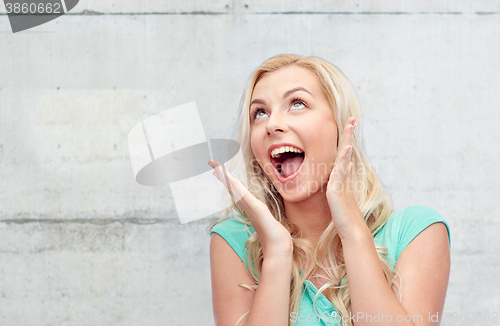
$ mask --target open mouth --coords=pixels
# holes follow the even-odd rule
[[[276,154],[271,156],[271,162],[276,171],[276,173],[280,181],[287,181],[293,179],[298,173],[302,165],[305,158],[305,152],[284,151],[286,152]]]

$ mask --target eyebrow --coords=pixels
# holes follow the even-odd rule
[[[286,99],[288,96],[297,91],[303,91],[309,93],[313,98],[313,95],[306,89],[302,87],[296,87],[284,93],[283,98],[284,99]],[[261,104],[265,105],[266,104],[265,101],[258,99],[256,99],[251,102],[250,106],[254,104]]]

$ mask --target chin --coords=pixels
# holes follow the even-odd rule
[[[305,200],[309,197],[306,192],[298,192],[292,193],[288,192],[283,194],[281,193],[280,193],[282,196],[284,201],[286,202],[293,203],[300,202]]]
[[[315,180],[311,180],[302,182],[299,186],[294,186],[287,189],[287,184],[283,185],[279,181],[275,181],[275,187],[286,202],[298,202],[306,200],[314,196],[319,193],[326,191],[327,182],[323,183],[321,187],[318,186],[319,182]],[[277,184],[280,188],[276,187]]]

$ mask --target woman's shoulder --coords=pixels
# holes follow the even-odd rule
[[[249,224],[248,219],[243,215],[238,215],[237,217],[233,216],[220,222],[213,226],[210,232],[210,236],[215,232],[221,236],[233,249],[238,255],[243,262],[244,260],[243,258],[245,250],[245,243],[248,238],[255,232],[254,228]]]
[[[213,226],[210,232],[210,236],[214,232],[219,233],[223,232],[227,232],[235,234],[242,233],[248,233],[249,237],[255,231],[249,222],[247,218],[243,215],[237,214],[239,215],[232,215],[231,217],[221,221],[217,221],[219,222]]]
[[[412,205],[403,209],[399,209],[394,211],[389,218],[388,223],[392,223],[393,225],[397,225],[403,230],[409,231],[407,229],[426,227],[434,223],[441,222],[445,224],[448,227],[447,223],[440,213],[433,209],[427,206],[421,205]]]
[[[442,216],[435,210],[427,206],[421,205],[412,205],[402,209],[397,209],[393,211],[389,218],[387,222],[389,224],[412,224],[425,222],[427,220],[431,220],[435,219],[444,220]]]
[[[448,230],[448,236],[450,247],[451,245],[451,241],[449,227],[445,219],[435,210],[429,207],[422,205],[412,205],[402,209],[394,210],[385,224],[375,237],[378,241],[387,247],[392,247],[393,255],[396,261],[402,252],[414,238],[429,226],[435,223],[443,223]]]

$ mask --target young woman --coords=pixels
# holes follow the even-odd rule
[[[330,63],[317,57],[303,57],[295,55],[278,55],[269,59],[254,71],[243,93],[235,135],[243,153],[246,176],[245,185],[217,162],[210,160],[214,174],[231,193],[232,205],[212,228],[210,250],[214,316],[217,326],[231,326],[244,324],[249,326],[312,325],[438,325],[445,301],[450,265],[450,241],[447,222],[435,211],[425,206],[413,206],[393,211],[391,200],[368,161],[364,150],[360,129],[362,122],[358,101],[353,87],[340,70]],[[234,217],[223,220],[231,211]]]

